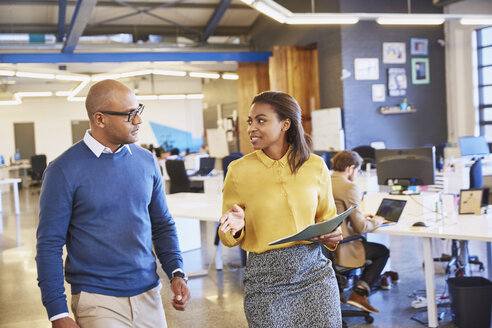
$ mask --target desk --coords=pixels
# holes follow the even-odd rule
[[[220,194],[222,193],[223,181],[224,180],[222,171],[219,171],[214,174],[207,176],[189,176],[190,181],[202,181],[204,188],[204,193]],[[165,190],[167,195],[169,195],[170,187],[170,180],[167,174],[162,176],[164,183]]]
[[[217,223],[222,214],[222,193],[174,193],[166,196],[168,207],[174,218],[192,219]],[[216,250],[215,261],[217,270],[223,270],[222,252],[220,240]]]
[[[15,213],[16,215],[20,215],[19,196],[18,188],[18,184],[22,181],[19,177],[15,179],[8,179],[0,180],[0,185],[5,184],[10,184],[10,182],[13,186],[14,198],[15,209]],[[2,201],[1,192],[0,195],[0,213],[2,210]]]
[[[492,276],[492,251],[491,247],[492,237],[492,214],[479,216],[471,215],[458,215],[455,217],[457,222],[452,224],[446,224],[446,220],[434,222],[429,222],[430,226],[421,228],[412,228],[411,224],[416,221],[414,217],[401,218],[397,224],[378,228],[373,233],[392,235],[398,235],[418,237],[422,239],[424,252],[425,279],[428,316],[428,327],[438,327],[436,296],[434,274],[435,276],[431,238],[439,238],[465,240],[474,240],[487,242],[487,260],[489,275],[490,279]]]

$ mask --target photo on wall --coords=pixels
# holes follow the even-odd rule
[[[428,39],[416,38],[412,38],[411,41],[411,55],[428,55]]]
[[[388,71],[388,96],[406,96],[407,83],[406,68],[388,68],[387,73]]]
[[[412,74],[412,84],[428,84],[430,83],[429,60],[428,58],[413,58],[411,62]]]
[[[388,42],[383,44],[383,63],[388,64],[402,64],[406,63],[406,50],[405,43],[401,42]]]

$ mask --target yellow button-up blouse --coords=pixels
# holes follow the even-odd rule
[[[231,247],[241,243],[243,249],[249,252],[261,253],[271,249],[287,247],[297,244],[311,242],[293,242],[272,246],[268,246],[269,242],[297,233],[310,224],[326,221],[336,216],[336,208],[332,193],[331,181],[329,171],[321,157],[313,154],[298,170],[296,174],[292,174],[287,161],[288,152],[279,160],[274,160],[268,157],[261,149],[232,162],[229,166],[223,189],[223,202],[222,213],[230,210],[235,203],[245,210],[245,226],[240,236],[236,239],[230,232],[224,233],[219,230],[220,239],[224,245]]]

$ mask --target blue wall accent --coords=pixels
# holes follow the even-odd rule
[[[188,148],[191,152],[195,152],[199,151],[204,142],[202,137],[197,138],[193,138],[191,133],[181,130],[174,128],[169,127],[158,123],[153,122],[149,122],[156,138],[160,146],[164,146],[165,150],[170,150],[170,148],[178,148],[180,152],[185,150]],[[164,145],[167,141],[167,147]]]
[[[0,54],[0,63],[59,63],[82,62],[119,62],[162,61],[226,61],[249,62],[268,62],[269,58],[272,54],[271,52],[153,52],[149,53],[60,53],[38,54],[32,53]]]

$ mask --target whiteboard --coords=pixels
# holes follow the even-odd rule
[[[229,155],[229,151],[226,136],[226,131],[222,129],[207,129],[207,141],[209,153],[210,157],[221,158],[225,157],[225,156]]]

